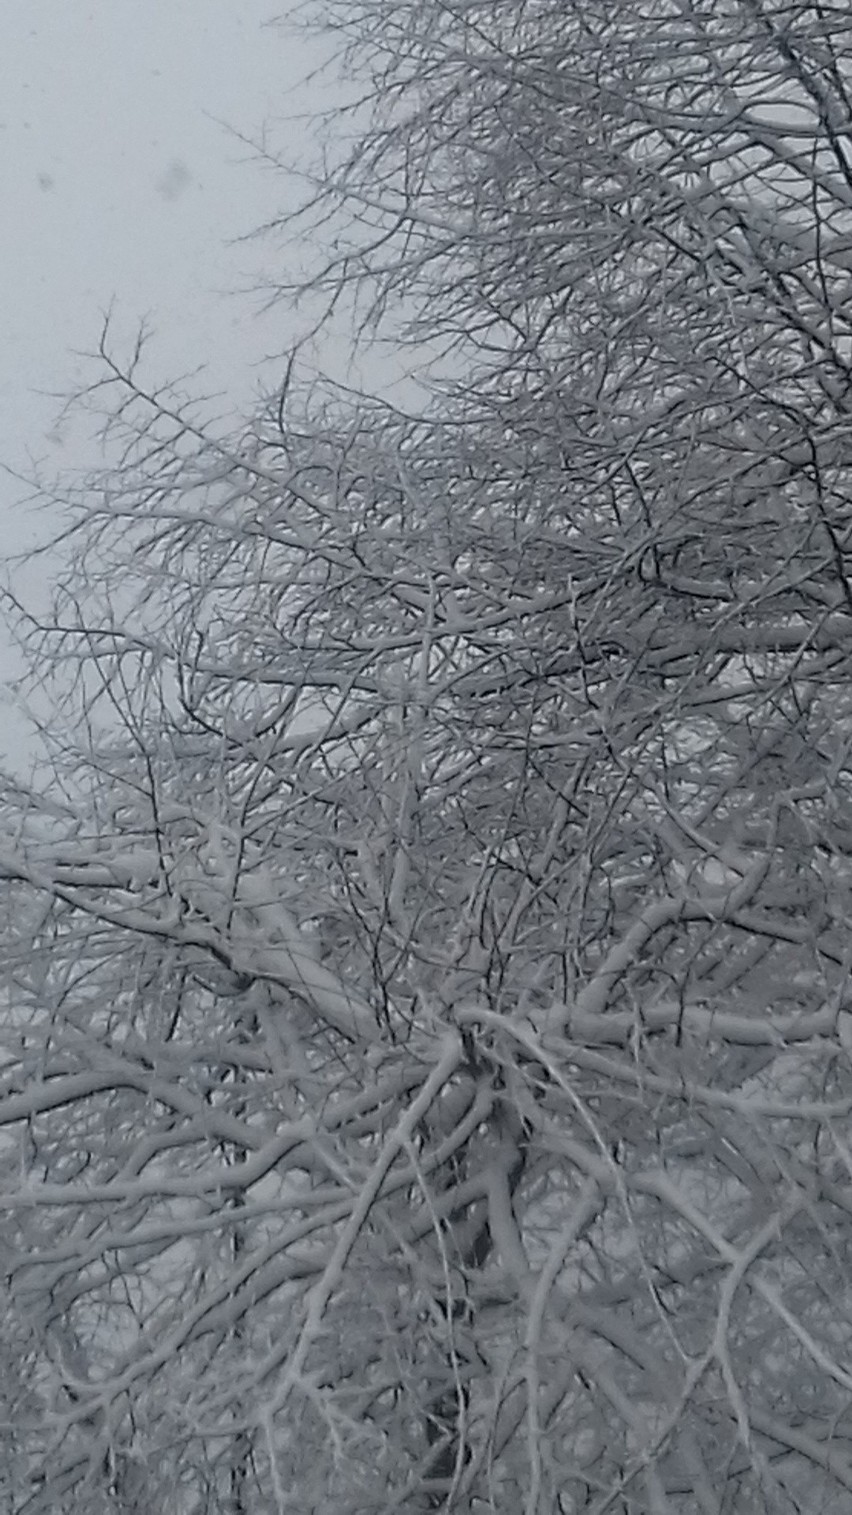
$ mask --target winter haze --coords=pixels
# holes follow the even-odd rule
[[[91,464],[72,428],[55,425],[63,399],[92,369],[82,356],[95,349],[106,309],[112,309],[115,334],[129,344],[141,319],[150,325],[152,366],[163,379],[207,366],[201,387],[224,394],[225,406],[246,404],[261,381],[257,366],[287,343],[287,315],[269,311],[258,321],[261,296],[249,292],[271,274],[274,253],[267,244],[242,240],[284,202],[293,187],[260,166],[247,141],[298,109],[298,90],[311,65],[307,49],[268,24],[277,12],[273,0],[97,0],[85,5],[32,0],[4,9],[0,151],[4,213],[0,222],[0,352],[0,516],[6,553],[28,545],[38,527],[21,480],[36,459],[46,475]],[[16,660],[0,640],[2,680],[16,673]],[[299,133],[288,127],[288,143],[296,145]],[[16,581],[31,592],[30,574]]]

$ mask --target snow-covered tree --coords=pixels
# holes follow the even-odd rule
[[[428,362],[433,384],[422,414],[291,380],[260,414],[232,431],[102,347],[109,470],[72,490],[52,616],[20,624],[40,688],[55,692],[48,779],[31,792],[9,781],[2,820],[3,936],[3,1497],[10,1512],[463,1512],[673,1515],[843,1510],[852,1502],[852,1093],[849,913],[852,906],[852,451],[852,21],[842,7],[771,0],[489,0],[341,0],[325,13],[363,90],[357,136],[334,134],[302,215],[280,229],[314,251],[304,287]]]

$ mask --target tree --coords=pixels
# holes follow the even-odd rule
[[[844,10],[800,3],[453,4],[435,0],[343,0],[327,12],[365,89],[357,144],[328,161],[291,232],[330,249],[308,292],[351,303],[367,328],[429,352],[434,390],[422,413],[291,382],[233,435],[178,393],[149,386],[141,350],[126,368],[102,342],[106,442],[118,463],[74,493],[51,620],[23,623],[33,667],[73,719],[73,738],[46,733],[54,767],[38,795],[9,784],[0,861],[6,906],[4,1339],[9,1511],[502,1511],[688,1515],[843,1508],[852,1491],[850,1008],[850,793],[849,372],[850,32]]]

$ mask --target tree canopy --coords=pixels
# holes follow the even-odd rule
[[[151,384],[142,348],[124,362],[104,335],[98,384],[110,464],[53,492],[66,511],[51,614],[17,617],[36,682],[54,698],[41,780],[7,779],[2,824],[2,1347],[3,1505],[11,1514],[168,1511],[180,1515],[388,1515],[399,1510],[538,1515],[813,1515],[852,1503],[852,1097],[849,909],[852,890],[852,221],[852,20],[845,7],[788,0],[333,0],[322,11],[359,102],[335,122],[299,213],[272,227],[287,244],[280,293],[347,309],[361,340],[388,341],[428,366],[427,398],[371,399],[301,378],[297,355],[279,392],[238,426],[215,421],[203,399]]]

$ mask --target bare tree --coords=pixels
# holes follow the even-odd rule
[[[233,435],[175,392],[149,387],[142,352],[124,368],[103,340],[101,396],[113,466],[67,497],[66,561],[48,623],[20,622],[39,681],[52,686],[74,736],[45,733],[53,767],[38,795],[10,784],[4,813],[3,1226],[4,1496],[9,1511],[470,1511],[707,1515],[844,1509],[852,1500],[852,1092],[848,923],[852,850],[849,321],[852,23],[841,8],[744,0],[605,4],[344,0],[329,11],[373,115],[351,150],[329,160],[291,234],[327,240],[313,287],[429,354],[435,386],[423,415],[293,382]]]

